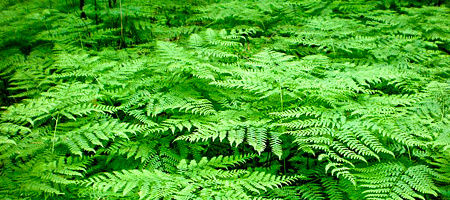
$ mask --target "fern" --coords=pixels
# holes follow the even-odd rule
[[[177,166],[178,174],[167,174],[160,171],[136,170],[123,171],[105,174],[101,176],[93,177],[80,183],[92,186],[106,192],[110,190],[114,192],[121,192],[123,196],[130,195],[135,196],[139,195],[139,199],[158,198],[166,198],[170,197],[177,198],[183,196],[190,196],[190,198],[225,197],[221,195],[233,192],[237,197],[246,199],[250,197],[247,192],[257,192],[271,188],[279,187],[283,184],[290,183],[299,177],[278,177],[262,172],[251,172],[243,170],[224,171],[216,168],[232,166],[244,162],[249,158],[254,157],[254,155],[239,157],[215,157],[210,159],[202,158],[199,162],[182,160]],[[221,188],[226,191],[218,193],[213,191],[214,188]],[[129,193],[134,190],[138,190],[137,194]],[[190,193],[196,191],[196,193]]]
[[[433,183],[432,178],[435,174],[433,170],[423,165],[420,165],[407,167],[399,163],[383,163],[371,167],[358,170],[362,173],[360,175],[361,187],[367,188],[362,192],[366,194],[365,198],[372,199],[412,199],[416,198],[425,199],[424,194],[429,194],[437,196],[436,190],[437,190]]]
[[[340,1],[323,0],[197,1],[92,0],[88,1],[5,0],[0,3],[0,164],[0,199],[314,199],[450,199],[448,166],[449,148],[449,49],[449,3],[437,0],[419,1],[354,0]]]

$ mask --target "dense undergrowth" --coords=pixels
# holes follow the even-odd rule
[[[307,200],[336,199],[450,199],[450,156],[449,119],[450,10],[444,1],[350,0],[307,0],[303,1],[275,0],[184,1],[130,0],[5,0],[0,3],[0,106],[0,199],[303,199]]]

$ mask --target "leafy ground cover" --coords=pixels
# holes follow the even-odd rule
[[[301,199],[309,200],[450,199],[449,73],[450,69],[450,11],[448,2],[435,0],[421,1],[386,0],[304,0],[191,0],[187,1],[129,0],[5,0],[0,3],[0,198],[5,199]]]

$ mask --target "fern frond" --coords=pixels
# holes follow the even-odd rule
[[[416,198],[425,199],[424,194],[429,194],[437,196],[437,188],[433,182],[433,177],[435,173],[433,170],[423,165],[418,165],[407,167],[400,163],[382,163],[367,168],[357,169],[358,173],[359,181],[363,184],[361,185],[364,189],[365,197],[369,199],[383,199],[387,198],[398,199],[412,199]]]

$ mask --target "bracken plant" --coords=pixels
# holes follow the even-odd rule
[[[450,199],[450,120],[449,109],[450,80],[450,2],[440,0],[185,0],[2,0],[0,6],[0,199],[11,200],[53,199],[112,200],[198,199],[207,200],[251,199],[356,200],[443,200]]]

